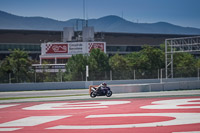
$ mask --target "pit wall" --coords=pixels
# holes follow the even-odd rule
[[[106,82],[111,89],[112,89],[113,93],[123,93],[140,92],[159,91],[177,90],[188,89],[200,89],[200,80],[198,80],[198,78],[175,78],[173,79],[163,79],[162,81],[159,79],[152,79],[132,80],[123,80],[103,81],[84,81],[64,82],[55,82],[35,83],[22,83],[4,84],[0,84],[0,91],[21,91],[40,90],[45,90],[72,89],[87,89],[90,87],[88,86],[98,85],[102,83],[102,82]]]

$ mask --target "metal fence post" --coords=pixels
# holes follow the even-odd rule
[[[86,81],[88,81],[88,79],[87,79],[89,76],[89,68],[87,64],[86,66]]]
[[[110,70],[110,79],[112,82],[112,70]]]
[[[9,83],[11,83],[11,73],[9,73]]]
[[[134,81],[136,78],[135,69],[134,72]]]
[[[34,76],[35,76],[34,80],[35,78],[35,84],[37,79],[36,74],[36,70]]]
[[[62,71],[60,71],[60,75],[61,81],[62,83]]]
[[[162,68],[160,71],[160,83],[164,82],[162,80]]]

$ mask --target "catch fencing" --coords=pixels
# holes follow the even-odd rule
[[[166,69],[148,70],[141,69],[138,69],[134,70],[126,70],[116,71],[112,70],[108,71],[89,71],[88,77],[86,77],[86,72],[78,72],[71,74],[66,74],[68,73],[62,71],[54,72],[49,72],[45,70],[38,72],[37,72],[33,70],[25,74],[19,74],[7,73],[1,74],[0,79],[0,83],[31,83],[52,82],[57,82],[78,81],[94,81],[111,80],[109,81],[116,80],[129,80],[150,79],[158,79],[162,82],[163,79],[166,79],[165,70]],[[191,77],[199,79],[200,75],[199,69],[193,69],[177,68],[173,70],[174,72],[174,78],[191,78]]]

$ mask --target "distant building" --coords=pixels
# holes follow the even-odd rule
[[[93,32],[93,29],[90,29],[90,32],[86,34],[85,34],[84,38],[81,38],[80,34],[83,32],[77,31],[70,32],[66,38],[63,38],[63,31],[47,31],[25,30],[0,30],[0,60],[4,59],[11,52],[8,50],[18,49],[16,48],[22,49],[28,52],[31,58],[39,61],[40,60],[41,50],[41,44],[43,43],[52,42],[50,43],[59,42],[63,42],[64,39],[69,39],[68,36],[72,40],[68,40],[68,41],[73,42],[77,41],[81,42],[84,39],[91,39],[87,41],[90,42],[97,41],[102,42],[106,42],[106,52],[109,56],[117,53],[122,54],[126,54],[137,51],[141,50],[141,47],[145,45],[155,46],[159,46],[164,43],[165,39],[170,38],[187,37],[192,35],[188,35],[166,34],[148,34],[126,33],[116,33],[98,32],[94,33],[94,37],[92,38],[87,38],[90,33]],[[67,61],[62,61],[59,63],[64,63]]]

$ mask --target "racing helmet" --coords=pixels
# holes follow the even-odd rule
[[[102,83],[102,87],[107,87],[107,85],[104,81],[104,83]]]

